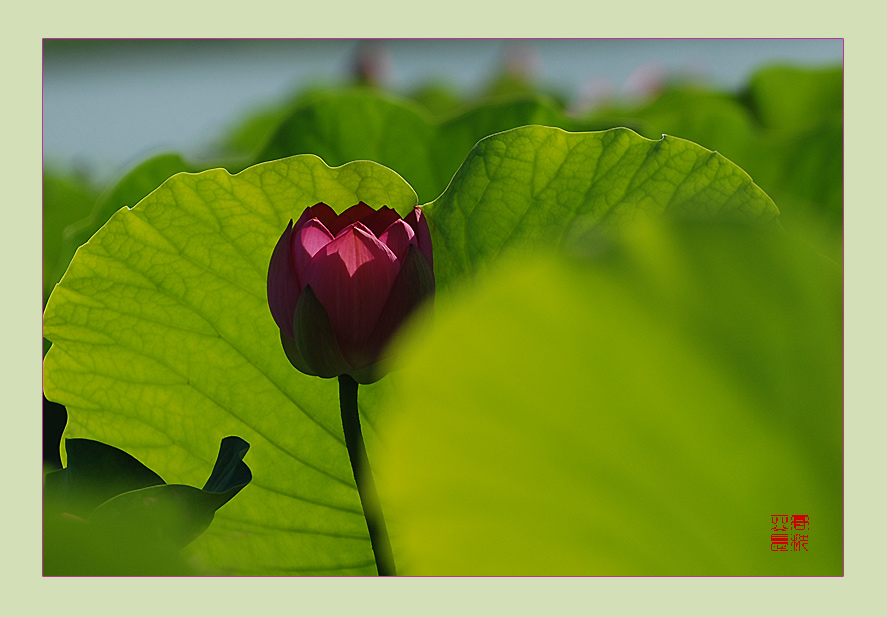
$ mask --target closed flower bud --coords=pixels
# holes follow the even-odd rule
[[[433,261],[429,228],[421,210],[417,207],[403,220],[393,209],[383,206],[378,211],[361,202],[338,215],[324,203],[307,208],[294,226],[291,220],[277,243],[270,260],[267,287],[270,311],[279,329],[284,350],[292,365],[303,373],[326,378],[347,374],[360,383],[371,383],[381,378],[379,364],[386,346],[399,327],[419,304],[434,293]]]

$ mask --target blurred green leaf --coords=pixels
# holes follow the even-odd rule
[[[837,113],[814,128],[774,142],[772,150],[775,159],[769,167],[760,169],[757,174],[762,186],[772,187],[771,193],[784,212],[785,225],[802,227],[805,223],[819,221],[833,230],[838,247],[829,253],[833,258],[840,259],[843,228],[843,122],[841,114]]]
[[[149,542],[133,537],[121,542],[119,538],[108,537],[105,530],[89,524],[84,520],[63,515],[52,517],[44,517],[43,530],[43,576],[184,576],[198,574],[187,562],[180,549],[167,542]]]
[[[421,86],[411,93],[409,98],[427,110],[432,116],[437,117],[445,116],[456,112],[464,106],[465,102],[455,89],[445,83],[439,82],[430,82]]]
[[[784,212],[784,225],[819,225],[832,227],[832,247],[828,255],[839,262],[842,258],[843,200],[843,68],[839,67],[812,70],[783,66],[773,66],[761,70],[753,76],[743,99],[764,127],[766,142],[774,156],[737,160],[771,195]],[[758,154],[764,149],[759,146],[753,154]]]
[[[674,135],[693,141],[722,154],[745,170],[773,199],[781,211],[784,226],[804,230],[812,225],[831,228],[832,242],[822,247],[834,260],[841,260],[843,193],[843,73],[841,67],[817,70],[772,66],[753,75],[746,92],[739,96],[697,88],[679,87],[667,90],[651,102],[636,108],[613,109],[597,112],[593,117],[595,121],[630,126],[646,137],[657,138],[663,134]]]
[[[215,511],[231,499],[251,481],[251,471],[242,460],[250,445],[236,436],[223,438],[211,476],[202,490],[190,486],[165,484],[160,477],[128,454],[110,445],[86,439],[67,439],[68,463],[67,468],[46,475],[44,492],[44,575],[162,575],[191,573],[177,552],[204,531],[213,519]]]
[[[162,478],[126,452],[104,443],[88,439],[67,439],[64,444],[67,455],[67,466],[63,469],[47,474],[45,478],[44,490],[45,508],[58,513],[66,512],[85,519],[101,504],[122,493],[147,487],[165,484]]]
[[[133,209],[120,209],[77,255],[50,298],[44,316],[44,334],[54,343],[44,360],[46,397],[66,404],[70,416],[65,435],[115,443],[161,475],[196,487],[214,454],[208,445],[228,434],[242,435],[252,446],[250,457],[256,475],[249,491],[219,512],[211,528],[188,548],[203,570],[219,573],[373,574],[375,565],[342,434],[334,381],[312,378],[294,371],[284,355],[266,300],[267,263],[275,243],[291,218],[297,218],[304,208],[322,200],[340,211],[361,200],[407,213],[416,205],[416,195],[400,177],[375,163],[359,162],[332,169],[311,155],[258,165],[233,177],[223,170],[175,175]]]
[[[86,182],[77,178],[45,170],[43,176],[43,293],[44,303],[66,267],[71,257],[62,257],[66,253],[63,249],[63,234],[67,226],[87,216],[93,207],[97,195],[95,189]]]
[[[249,444],[238,437],[228,436],[223,439],[211,476],[202,489],[180,484],[168,484],[148,486],[120,494],[100,505],[89,517],[89,523],[102,529],[104,533],[126,540],[136,537],[142,541],[158,541],[167,542],[177,547],[183,547],[203,533],[213,520],[216,511],[238,494],[252,479],[251,470],[242,460],[249,448]]]
[[[247,155],[251,157],[265,144],[273,133],[291,111],[288,105],[270,105],[250,113],[231,129],[225,139],[222,147],[233,155]]]
[[[617,109],[598,113],[595,117],[615,125],[629,126],[645,137],[657,140],[663,134],[678,136],[717,151],[740,166],[754,157],[764,155],[766,159],[765,166],[773,158],[761,144],[762,129],[751,112],[733,95],[691,86],[678,86],[666,90],[654,99],[638,108],[630,109]]]
[[[266,161],[298,154],[314,154],[320,157],[331,167],[357,160],[372,160],[395,170],[408,181],[420,195],[434,184],[427,145],[432,138],[433,127],[421,109],[411,103],[379,95],[372,91],[356,90],[313,97],[307,104],[296,109],[280,126],[259,154],[258,160]]]
[[[764,127],[782,133],[801,133],[843,114],[843,67],[833,67],[822,69],[810,69],[787,66],[771,66],[760,70],[751,77],[747,90],[748,103]]]
[[[697,225],[668,229],[642,225],[596,259],[580,264],[522,253],[456,302],[436,311],[434,331],[401,341],[403,371],[392,374],[393,390],[384,413],[385,447],[375,473],[400,573],[408,575],[842,575],[842,330],[840,270],[782,234],[756,232],[750,228]],[[808,551],[771,552],[772,514],[809,515]]]
[[[350,161],[366,159],[383,164],[400,174],[416,191],[421,203],[440,195],[464,158],[479,139],[500,131],[530,124],[541,124],[570,129],[579,127],[546,99],[536,96],[504,99],[479,105],[438,123],[421,107],[412,102],[398,99],[367,90],[351,90],[313,96],[282,123],[259,154],[258,161],[265,161],[302,153],[316,154],[333,167]]]

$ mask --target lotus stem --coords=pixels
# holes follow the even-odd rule
[[[379,576],[396,576],[395,566],[387,530],[366,452],[360,424],[357,400],[358,384],[351,376],[344,374],[339,376],[339,398],[345,439],[353,473],[367,525]]]

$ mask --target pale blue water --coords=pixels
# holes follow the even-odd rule
[[[356,42],[347,40],[309,40],[209,41],[133,41],[59,48],[46,46],[44,56],[44,154],[47,162],[66,168],[81,167],[100,179],[108,179],[149,154],[161,151],[175,151],[194,158],[204,152],[240,118],[257,107],[284,100],[301,88],[318,82],[335,83],[347,80],[355,56]],[[738,89],[759,66],[772,63],[820,66],[842,63],[843,41],[839,39],[631,40],[561,39],[508,42],[492,40],[396,40],[384,42],[386,83],[397,92],[407,92],[432,79],[447,82],[467,94],[482,88],[499,69],[510,50],[523,49],[538,83],[561,91],[573,102],[595,90],[630,95],[661,73],[692,74],[724,89]]]

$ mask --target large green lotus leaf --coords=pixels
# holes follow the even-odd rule
[[[131,454],[171,483],[198,485],[216,457],[215,446],[226,435],[239,434],[252,445],[247,462],[254,471],[254,481],[219,513],[210,529],[191,545],[193,563],[216,573],[375,574],[372,552],[343,439],[335,381],[307,377],[295,371],[285,358],[265,297],[267,265],[274,245],[290,219],[321,199],[340,211],[360,201],[389,205],[404,215],[416,205],[416,193],[397,175],[376,163],[360,162],[330,169],[317,157],[306,155],[260,165],[233,176],[222,170],[174,176],[133,208],[123,208],[80,250],[51,296],[44,315],[44,335],[54,343],[44,362],[46,396],[67,406],[70,417],[65,436],[87,438],[110,443]]]
[[[436,312],[434,330],[401,340],[403,370],[394,374],[383,425],[385,448],[375,470],[399,572],[408,575],[842,575],[842,327],[840,270],[779,234],[761,234],[746,226],[722,228],[700,225],[672,231],[644,226],[593,260],[582,264],[524,253]],[[772,515],[808,515],[806,541],[788,545],[789,551],[771,551]]]
[[[479,104],[437,125],[435,141],[429,145],[436,175],[437,184],[428,199],[436,198],[442,193],[470,151],[480,139],[507,130],[529,125],[540,125],[575,131],[587,129],[583,124],[566,116],[557,105],[546,98],[538,96],[524,96],[490,100]]]
[[[741,169],[717,153],[685,140],[667,136],[654,142],[624,128],[590,133],[569,133],[555,128],[532,126],[505,131],[478,142],[444,193],[425,208],[434,238],[435,274],[441,287],[484,269],[505,253],[528,248],[560,247],[587,250],[604,229],[613,229],[627,221],[664,214],[697,218],[726,218],[759,221],[771,221],[779,214],[771,199]]]
[[[638,108],[599,112],[593,117],[600,121],[606,121],[616,126],[629,126],[645,137],[657,139],[663,134],[674,135],[701,144],[710,149],[717,151],[740,166],[759,183],[759,179],[753,172],[772,164],[773,155],[761,145],[762,129],[752,113],[735,96],[696,87],[673,87],[664,91],[654,99]],[[761,156],[765,159],[761,164],[749,168],[748,163]]]
[[[748,90],[742,97],[696,88],[670,88],[652,101],[638,108],[597,112],[595,121],[630,126],[646,137],[657,138],[662,134],[677,135],[719,152],[741,167],[772,197],[780,209],[784,226],[802,228],[812,216],[835,228],[840,236],[843,199],[843,102],[841,69],[808,70],[777,67],[762,70],[752,77]],[[841,254],[839,249],[828,251],[836,259]]]
[[[529,124],[541,124],[570,129],[580,128],[544,97],[520,97],[483,103],[440,122],[433,120],[429,114],[413,102],[397,99],[367,90],[353,90],[312,95],[278,127],[258,156],[259,162],[301,153],[315,153],[332,166],[363,159],[376,161],[396,171],[412,185],[423,203],[440,195],[472,147],[482,138],[497,132]]]
[[[88,203],[83,203],[75,219],[61,217],[55,212],[44,212],[44,235],[50,230],[57,230],[54,235],[58,253],[57,259],[51,262],[45,258],[44,263],[44,275],[45,297],[49,295],[54,285],[60,280],[78,247],[85,243],[117,210],[124,206],[132,207],[169,177],[183,171],[199,171],[196,167],[189,164],[176,154],[163,154],[151,158],[138,164],[124,175],[108,190],[99,196],[89,194]],[[66,195],[65,199],[73,203],[77,202]],[[47,198],[45,194],[44,201],[45,210]]]

